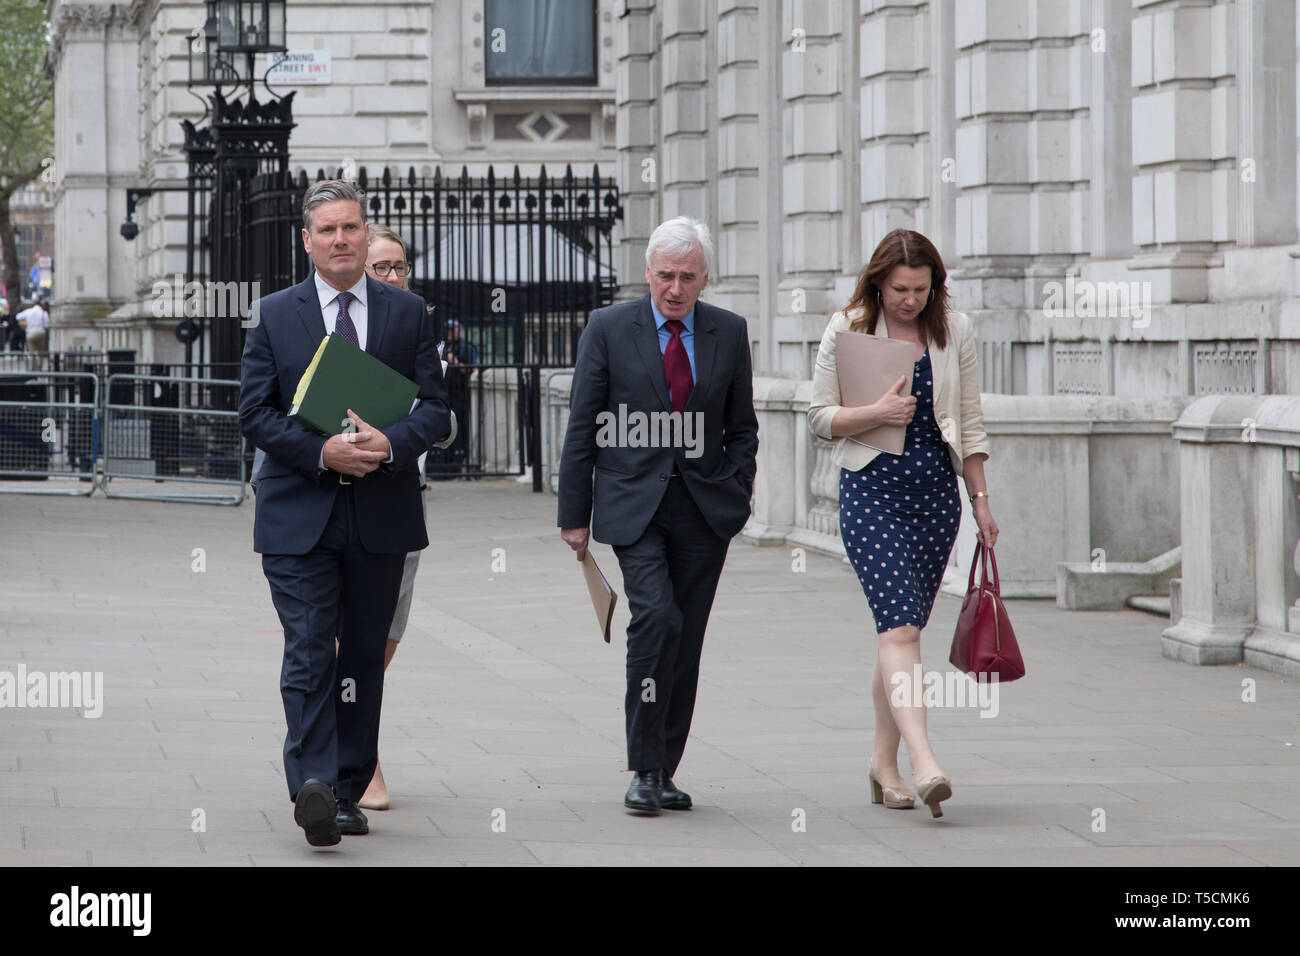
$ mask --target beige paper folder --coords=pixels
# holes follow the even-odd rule
[[[903,376],[911,383],[916,359],[914,343],[845,330],[836,333],[836,363],[842,406],[857,407],[872,404],[878,400]],[[851,441],[895,455],[903,454],[907,426],[881,425],[850,437]],[[910,394],[910,385],[903,394]]]
[[[610,631],[613,613],[617,602],[617,594],[609,584],[588,550],[582,561],[583,572],[596,617],[606,643],[611,642]]]

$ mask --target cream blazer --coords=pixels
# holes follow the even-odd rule
[[[971,321],[964,313],[949,311],[948,316],[948,346],[943,349],[930,345],[936,424],[945,438],[955,471],[962,475],[964,458],[977,453],[989,454],[987,437],[984,429],[975,336]],[[831,421],[841,405],[836,362],[836,333],[849,329],[855,315],[838,311],[832,315],[822,338],[817,356],[808,418],[811,429],[817,436],[834,442],[832,460],[835,465],[853,471],[861,470],[880,452],[844,437],[831,439]],[[886,324],[882,316],[877,323],[875,335],[887,338]]]

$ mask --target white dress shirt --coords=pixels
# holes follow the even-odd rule
[[[366,290],[366,277],[364,273],[357,283],[348,290],[353,297],[349,304],[348,313],[356,329],[359,345],[362,350],[366,349],[368,338],[368,314]],[[315,271],[314,279],[327,334],[334,332],[338,313],[337,299],[340,293],[322,279],[319,273]]]
[[[25,322],[25,328],[28,333],[44,331],[48,328],[48,314],[39,304],[35,304],[29,308],[18,313],[15,317],[18,322]]]

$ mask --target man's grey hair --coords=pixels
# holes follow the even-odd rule
[[[339,200],[349,200],[357,203],[363,226],[366,221],[365,203],[362,193],[351,183],[345,180],[336,179],[317,181],[310,186],[304,195],[302,207],[304,228],[311,232],[312,214],[315,208],[327,202]]]
[[[647,268],[652,267],[652,257],[656,253],[672,258],[683,258],[697,248],[702,251],[705,262],[705,276],[709,275],[714,253],[714,247],[708,227],[702,221],[686,216],[680,216],[661,223],[652,233],[648,242],[645,256]]]

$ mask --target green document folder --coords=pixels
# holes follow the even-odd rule
[[[336,333],[331,333],[324,339],[298,385],[288,416],[314,431],[327,435],[341,434],[349,407],[370,425],[382,430],[405,418],[413,408],[418,394],[418,386],[377,358],[363,351]]]

